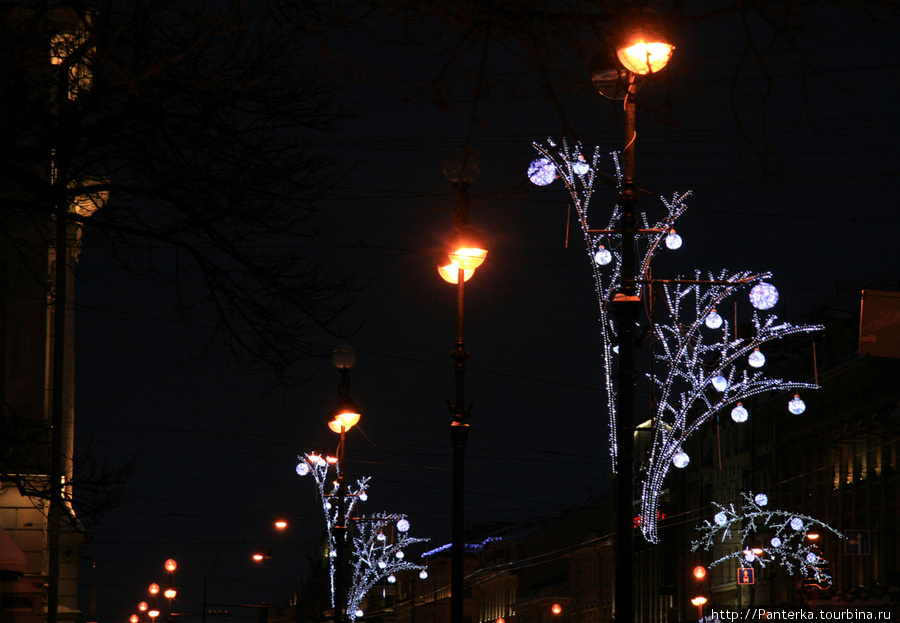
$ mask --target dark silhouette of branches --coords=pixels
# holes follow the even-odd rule
[[[4,185],[3,208],[40,224],[60,215],[80,224],[87,244],[107,248],[132,272],[167,279],[174,287],[179,312],[213,326],[208,340],[225,346],[238,364],[275,370],[283,381],[291,378],[293,365],[314,354],[323,338],[347,331],[341,322],[356,290],[353,278],[328,267],[326,219],[316,203],[340,181],[340,173],[316,146],[347,113],[332,102],[332,88],[311,67],[307,36],[294,24],[280,22],[259,3],[106,1],[81,3],[25,2],[6,8],[0,29],[0,80],[3,86],[0,173]]]

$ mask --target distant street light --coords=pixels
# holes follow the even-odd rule
[[[471,408],[465,405],[465,361],[468,356],[464,339],[464,321],[465,283],[472,275],[475,269],[483,263],[488,252],[484,239],[468,222],[470,203],[468,189],[480,173],[480,165],[476,151],[465,148],[453,151],[444,162],[444,174],[457,190],[456,207],[454,213],[454,234],[447,256],[448,263],[439,265],[439,272],[442,278],[457,287],[457,338],[455,347],[451,354],[455,364],[455,399],[449,406],[452,417],[450,428],[452,452],[451,550],[450,623],[463,623],[464,609],[465,471],[465,452],[469,426],[467,420]]]
[[[349,372],[356,363],[356,353],[350,346],[342,345],[336,348],[332,354],[332,363],[341,373],[341,381],[338,388],[338,405],[330,412],[329,429],[340,435],[337,457],[338,472],[336,497],[338,506],[337,519],[333,531],[336,553],[334,587],[334,623],[342,623],[346,621],[346,609],[348,601],[347,577],[348,573],[348,546],[345,507],[347,489],[345,479],[344,460],[346,432],[359,422],[361,415],[359,409],[349,396]]]

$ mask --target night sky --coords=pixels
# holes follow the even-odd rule
[[[200,357],[205,329],[179,320],[168,286],[117,269],[103,248],[92,248],[89,237],[77,268],[77,443],[95,443],[94,456],[137,460],[122,505],[106,514],[83,553],[82,606],[86,613],[93,574],[99,622],[125,622],[152,582],[165,584],[164,560],[178,560],[176,612],[199,612],[205,580],[210,604],[268,602],[281,606],[304,575],[324,526],[313,480],[294,474],[298,453],[333,450],[337,440],[325,425],[341,377],[326,358],[311,367],[314,378],[294,390],[272,389],[270,378],[234,372],[216,351]],[[848,312],[858,309],[860,288],[896,289],[900,281],[897,87],[900,68],[891,55],[900,40],[897,30],[822,17],[803,40],[820,73],[806,76],[790,61],[773,65],[772,100],[763,126],[756,111],[766,81],[744,77],[738,95],[755,145],[768,144],[767,170],[734,125],[730,79],[741,50],[732,46],[727,24],[684,29],[664,80],[677,96],[668,124],[638,111],[637,182],[647,192],[640,205],[654,211],[662,204],[653,197],[693,190],[690,208],[677,224],[685,247],[657,257],[654,276],[672,276],[695,269],[771,270],[782,297],[775,313],[791,321],[825,304]],[[467,460],[467,521],[471,524],[516,521],[575,509],[610,487],[595,295],[583,240],[574,220],[567,222],[568,196],[561,182],[540,189],[524,179],[535,141],[562,138],[562,125],[550,102],[536,91],[513,102],[485,97],[479,105],[487,123],[472,130],[472,146],[479,152],[483,171],[472,187],[471,223],[488,238],[491,254],[466,287],[467,399],[473,402]],[[349,436],[346,465],[351,476],[373,477],[363,512],[406,512],[415,536],[430,537],[434,546],[448,542],[450,509],[450,418],[445,400],[453,396],[452,350],[456,331],[455,289],[436,275],[437,252],[451,233],[455,192],[442,173],[442,160],[466,140],[470,101],[447,113],[421,101],[400,103],[392,84],[374,79],[341,93],[359,114],[320,146],[347,167],[338,195],[323,204],[344,248],[322,257],[369,282],[350,317],[361,328],[345,341],[357,350],[358,363],[351,373],[351,395],[364,414]],[[570,123],[589,150],[598,144],[604,154],[622,147],[623,132],[618,105],[593,93],[572,93],[563,102]],[[614,196],[606,189],[594,201],[595,219],[603,223]],[[638,97],[657,104],[665,89],[649,82]],[[273,558],[254,565],[249,554],[258,547],[272,549]],[[293,520],[287,532],[276,533],[271,522],[282,513]],[[523,71],[509,76],[526,87],[534,78]],[[600,165],[612,174],[612,159],[605,156]]]

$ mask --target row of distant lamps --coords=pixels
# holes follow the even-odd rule
[[[156,602],[157,596],[161,589],[158,584],[152,583],[149,587],[149,592],[151,595],[151,603],[142,600],[138,605],[138,609],[141,613],[145,613],[154,622],[160,615],[160,611],[157,606]],[[169,600],[169,612],[171,612],[171,606],[172,600],[177,596],[177,591],[174,587],[173,582],[173,574],[177,567],[177,562],[173,559],[169,559],[164,562],[164,567],[168,574],[168,583],[167,587],[163,592],[164,597]],[[141,618],[139,614],[132,614],[130,618],[130,623],[140,623]]]

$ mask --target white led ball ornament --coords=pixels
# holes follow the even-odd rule
[[[791,528],[797,531],[802,530],[804,524],[802,519],[796,517],[791,519],[790,524]]]
[[[356,618],[361,618],[364,614],[364,613],[361,609],[357,609],[354,614],[355,614]]]
[[[305,461],[301,461],[296,468],[296,473],[301,476],[304,476],[308,474],[310,470],[309,464]]]
[[[403,559],[405,556],[404,552],[402,550],[398,550],[395,555],[395,557],[399,559]]]
[[[423,569],[423,570],[420,571],[419,575],[420,579],[426,579],[428,578],[428,574],[427,571]]]
[[[818,562],[819,558],[815,553],[811,552],[809,553],[808,553],[806,557],[806,561],[811,564],[814,564]]]
[[[675,467],[680,468],[684,468],[688,465],[690,461],[690,457],[684,451],[679,449],[673,456],[672,460]]]
[[[718,375],[713,377],[711,381],[713,386],[717,391],[722,392],[726,391],[727,385],[727,381],[724,376]]]
[[[602,245],[599,245],[598,249],[594,255],[594,260],[596,264],[604,266],[609,264],[613,260],[611,252]]]
[[[379,541],[385,541],[385,537],[386,538],[383,532],[379,532],[376,538]]]
[[[752,306],[759,310],[768,310],[775,306],[779,298],[777,289],[772,285],[765,282],[760,282],[751,289],[749,295]]]
[[[408,520],[404,519],[400,519],[396,524],[398,531],[403,532],[407,532],[410,528],[410,524]]]
[[[385,561],[381,560],[379,560],[377,564],[377,565],[379,568],[380,569],[384,569],[387,567],[387,563]]]
[[[736,406],[731,412],[731,417],[735,422],[740,423],[747,422],[749,415],[748,411],[745,409],[739,401]]]
[[[396,583],[396,576],[395,576],[392,574],[388,576],[387,581],[390,583]]]
[[[770,542],[772,546],[772,547],[776,548],[781,547],[782,543],[782,540],[778,537],[773,537]]]
[[[717,329],[721,327],[723,323],[723,319],[717,312],[714,308],[707,316],[704,322],[707,327],[711,329]]]
[[[768,498],[766,494],[762,493],[757,493],[754,498],[754,502],[761,507],[768,505]]]
[[[719,512],[714,516],[714,520],[717,525],[721,526],[726,524],[728,520],[725,512]]]
[[[578,158],[573,164],[572,169],[575,174],[580,176],[584,176],[590,171],[590,167],[585,160],[584,156],[579,154]]]
[[[362,492],[358,495],[358,499],[361,501],[365,501],[369,498],[368,497],[366,492]]]
[[[805,411],[806,407],[804,401],[800,398],[798,394],[795,394],[792,400],[789,401],[788,405],[789,411],[793,414],[797,415],[801,414]]]
[[[753,352],[749,355],[748,360],[749,365],[755,368],[761,368],[765,363],[766,359],[764,355],[762,354],[758,348],[755,348]]]
[[[556,168],[551,160],[542,157],[532,161],[527,171],[527,175],[531,182],[539,186],[544,186],[548,185],[554,181],[556,177]]]
[[[681,236],[676,233],[674,229],[671,229],[667,235],[665,241],[666,247],[672,250],[678,250],[682,245],[682,240]]]
[[[752,562],[756,559],[756,555],[750,550],[748,549],[749,550],[744,550],[744,560],[747,562]]]

